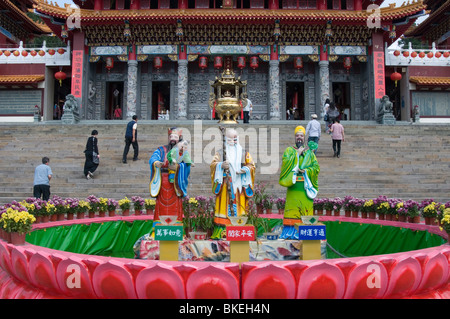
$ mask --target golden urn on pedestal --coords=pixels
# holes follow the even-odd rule
[[[209,105],[212,110],[213,108],[213,119],[215,116],[219,119],[219,123],[232,124],[236,124],[243,107],[245,107],[246,97],[247,94],[246,89],[247,81],[241,81],[240,77],[236,78],[234,72],[228,68],[225,69],[220,78],[216,77],[215,81],[209,81],[211,90],[210,93]]]

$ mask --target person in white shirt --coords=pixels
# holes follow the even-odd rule
[[[244,96],[244,101],[245,105],[243,109],[243,113],[244,117],[243,119],[243,123],[249,123],[249,119],[252,112],[252,102],[247,97],[247,95]]]
[[[308,124],[306,128],[305,136],[308,136],[308,142],[312,141],[318,144],[321,134],[321,125],[319,121],[317,121],[317,117],[316,113],[311,115],[311,120]],[[317,149],[313,151],[316,153]]]

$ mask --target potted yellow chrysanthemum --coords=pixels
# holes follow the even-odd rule
[[[122,211],[122,215],[125,216],[129,216],[129,212],[131,204],[131,201],[126,197],[120,200],[119,201],[119,207],[120,207]]]
[[[153,212],[156,206],[156,201],[153,199],[145,199],[145,204],[146,214],[149,215],[153,215]]]
[[[8,208],[2,215],[0,219],[0,224],[5,231],[11,235],[11,239],[10,242],[15,245],[21,245],[25,244],[25,237],[28,232],[32,230],[32,225],[36,220],[36,218],[25,210],[20,210],[12,208]]]

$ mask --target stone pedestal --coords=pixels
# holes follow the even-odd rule
[[[73,111],[69,110],[65,110],[63,115],[61,118],[62,124],[76,124],[79,122],[80,118],[78,112]]]
[[[388,114],[384,114],[381,119],[381,124],[394,125],[396,122],[396,120],[392,113],[386,113]]]

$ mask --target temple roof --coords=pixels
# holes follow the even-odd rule
[[[22,21],[23,23],[21,27],[25,29],[27,32],[37,34],[46,34],[51,33],[50,28],[45,24],[33,21],[28,15],[9,0],[0,0],[0,9],[7,10],[5,14],[17,21]]]
[[[411,76],[409,80],[411,82],[417,84],[415,85],[424,86],[444,86],[449,87],[450,85],[450,77],[439,77],[419,76]]]
[[[450,9],[450,0],[447,0],[438,8],[434,11],[430,13],[429,17],[425,20],[418,26],[412,29],[408,30],[405,34],[406,37],[418,37],[430,32],[430,29],[434,29],[436,27],[432,24],[440,25],[443,24],[450,19],[448,13]],[[431,40],[436,40],[435,38]]]
[[[0,84],[10,84],[8,85],[15,84],[35,84],[39,82],[44,81],[45,77],[44,75],[0,75]]]
[[[232,9],[228,10],[220,9],[163,9],[119,10],[95,10],[80,8],[80,20],[86,23],[108,23],[127,20],[132,21],[161,21],[174,22],[178,19],[185,21],[213,22],[214,21],[243,22],[250,22],[257,23],[272,22],[277,18],[283,23],[305,21],[303,22],[325,21],[332,20],[333,22],[358,23],[365,23],[371,14],[365,10],[358,11],[342,10],[293,10],[245,9]],[[394,3],[388,7],[381,8],[381,21],[387,21],[404,18],[415,14],[427,8],[422,0],[418,0],[396,8]],[[70,11],[48,2],[45,0],[35,0],[34,8],[39,13],[57,18],[66,19],[71,13]]]

